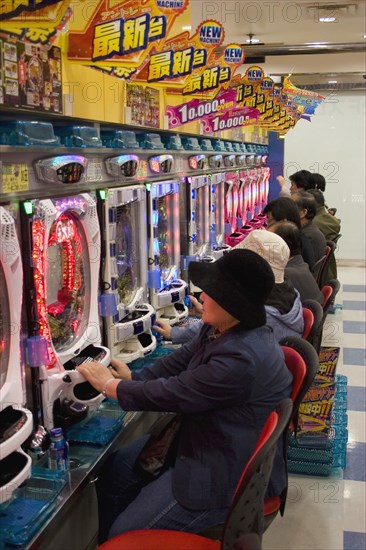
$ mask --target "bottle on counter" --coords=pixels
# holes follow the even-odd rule
[[[63,434],[62,428],[52,428],[50,431],[51,443],[48,452],[48,465],[50,469],[57,470],[65,471],[69,469],[69,446]]]

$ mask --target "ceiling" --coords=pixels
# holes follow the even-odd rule
[[[287,74],[291,73],[296,84],[335,86],[328,82],[336,80],[338,85],[365,88],[366,62],[365,38],[366,8],[366,0],[333,0],[323,1],[305,0],[295,1],[263,0],[219,1],[191,0],[192,33],[202,20],[213,19],[221,22],[225,30],[225,43],[234,42],[244,45],[246,59],[241,72],[244,72],[249,65],[258,64],[275,79]],[[335,19],[330,22],[321,22],[321,18]],[[251,39],[252,45],[245,42]]]

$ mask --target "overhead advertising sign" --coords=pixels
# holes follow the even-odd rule
[[[160,50],[168,35],[176,18],[188,7],[189,0],[176,1],[172,2],[155,0],[127,0],[114,2],[110,0],[105,0],[96,3],[94,11],[88,19],[75,17],[68,36],[68,58],[82,62],[93,62],[103,65],[113,65],[120,62],[127,65],[139,66],[150,52],[155,49]]]
[[[241,126],[256,124],[258,120],[259,114],[258,110],[248,107],[243,107],[226,110],[224,113],[218,113],[214,115],[203,117],[201,121],[202,127],[203,134],[211,134],[214,132],[226,130]]]
[[[35,44],[49,45],[53,43],[59,32],[63,30],[72,16],[72,3],[68,0],[45,0],[43,1],[27,0],[21,1],[6,1],[0,2],[0,12],[1,30],[12,34],[24,39],[28,42]]]
[[[200,119],[213,113],[222,112],[236,106],[236,94],[235,90],[229,89],[227,90],[220,90],[213,100],[209,100],[193,99],[177,106],[168,106],[166,109],[166,115],[168,118],[168,128],[172,129],[178,126]]]

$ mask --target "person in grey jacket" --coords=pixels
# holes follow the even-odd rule
[[[249,250],[234,250],[213,263],[193,262],[189,263],[189,279],[201,289],[203,327],[189,343],[138,372],[131,372],[126,363],[113,359],[111,370],[96,362],[81,365],[77,370],[99,391],[110,398],[117,399],[123,410],[175,412],[182,414],[182,422],[171,446],[165,466],[155,477],[141,471],[139,459],[141,451],[150,443],[149,435],[138,439],[109,456],[98,476],[97,486],[100,541],[129,530],[149,528],[182,530],[196,533],[224,521],[237,483],[245,466],[252,454],[262,428],[270,412],[285,398],[290,396],[292,376],[285,363],[282,350],[267,326],[264,304],[274,284],[274,276],[269,264],[257,254]],[[268,495],[280,495],[288,482],[281,440],[278,447],[268,489]]]
[[[275,280],[275,284],[265,303],[266,317],[266,324],[272,328],[276,340],[278,341],[287,336],[302,336],[304,328],[302,305],[299,291],[295,289],[292,283],[285,275],[285,269],[290,256],[290,251],[285,241],[278,235],[272,232],[260,229],[252,231],[244,240],[235,247],[252,250],[268,261],[274,274]]]

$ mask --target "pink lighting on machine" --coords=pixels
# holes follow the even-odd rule
[[[47,341],[49,360],[48,369],[54,368],[57,364],[57,357],[51,343],[52,339],[49,316],[55,318],[63,313],[66,307],[72,302],[75,308],[74,315],[70,322],[73,333],[77,333],[81,322],[82,310],[81,303],[76,299],[83,282],[80,260],[82,253],[82,244],[75,220],[66,214],[61,214],[51,229],[47,247],[55,246],[61,246],[61,262],[62,266],[61,279],[61,287],[58,291],[56,301],[47,305],[45,281],[46,274],[45,233],[44,225],[41,220],[35,220],[32,225],[33,243],[33,253],[34,275],[36,295],[36,304],[38,315],[39,333]],[[64,203],[60,209],[75,205],[69,201]]]
[[[48,353],[48,361],[47,368],[51,369],[57,365],[57,358],[51,343],[51,334],[48,323],[48,314],[45,296],[45,269],[44,240],[45,232],[43,222],[40,220],[35,220],[32,225],[33,247],[33,255],[32,255],[34,270],[34,275],[36,298],[36,304],[38,316],[39,335],[43,337],[47,343]]]

